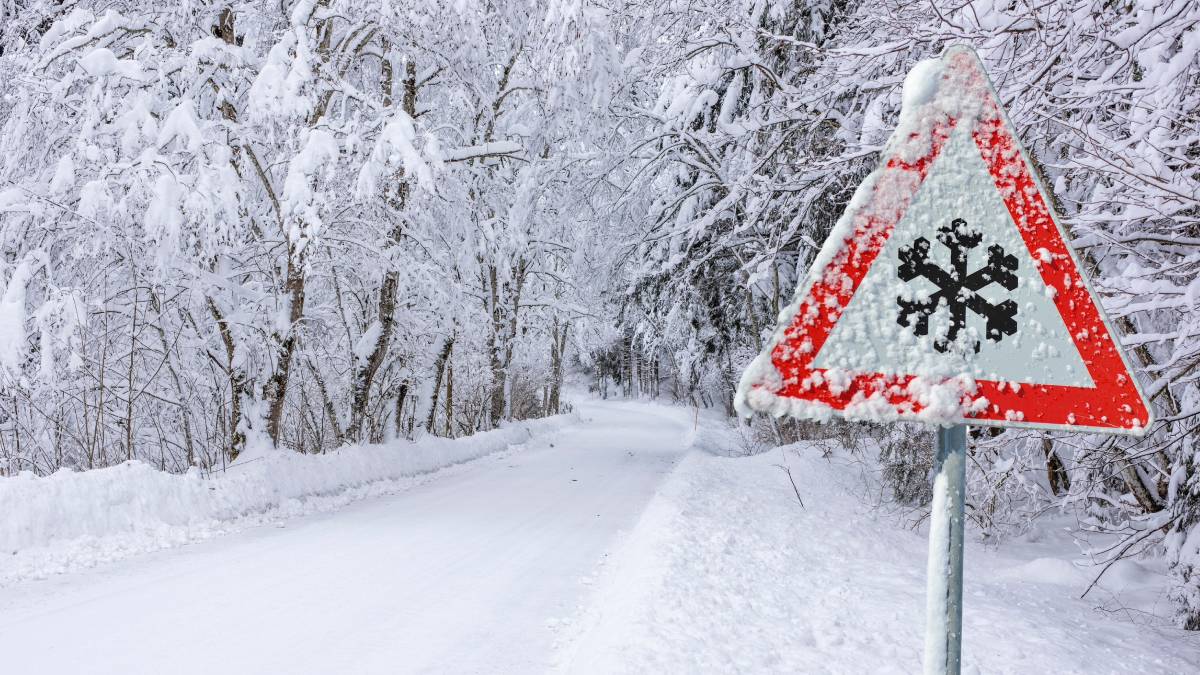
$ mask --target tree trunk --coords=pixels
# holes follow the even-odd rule
[[[440,389],[444,374],[446,364],[455,341],[455,335],[451,334],[446,340],[435,362],[435,379],[426,427],[428,433],[434,433]]]
[[[273,445],[278,446],[283,412],[285,407],[291,367],[298,344],[297,328],[300,320],[303,316],[305,297],[305,283],[303,254],[296,253],[293,246],[289,246],[285,290],[289,303],[289,323],[284,334],[274,334],[274,339],[277,345],[277,355],[274,373],[264,388],[263,397],[269,404],[267,423],[267,431]]]
[[[337,411],[329,394],[328,389],[324,380],[315,364],[310,359],[307,364],[315,382],[322,399],[322,404],[326,415],[330,421],[330,425],[334,433],[335,442],[339,445],[343,444],[348,440],[346,435],[341,428]]]
[[[446,374],[445,416],[444,435],[449,438],[454,437],[452,426],[453,417],[454,377],[452,347],[447,355],[446,364]]]
[[[1135,465],[1123,459],[1125,465],[1121,473],[1123,479],[1130,489],[1139,505],[1148,513],[1155,513],[1161,511],[1164,507],[1146,485]]]
[[[399,387],[396,399],[395,414],[395,421],[394,419],[396,439],[404,436],[403,417],[403,411],[407,396],[409,387],[408,382],[402,382]]]
[[[1052,439],[1047,436],[1042,439],[1042,448],[1045,455],[1048,478],[1052,493],[1056,496],[1069,492],[1071,487],[1069,475],[1064,465],[1054,449]]]
[[[380,292],[377,310],[377,319],[380,323],[380,329],[373,348],[363,363],[356,365],[352,390],[351,419],[347,434],[351,441],[360,441],[370,399],[370,391],[374,378],[383,362],[395,325],[394,317],[398,284],[398,273],[390,270],[385,276]]]
[[[126,410],[125,428],[126,434],[126,461],[132,460],[135,454],[134,441],[134,423],[133,419],[134,399],[135,354],[137,353],[137,318],[139,289],[135,285],[131,317],[131,326],[129,364],[127,375]]]
[[[360,441],[369,403],[372,383],[385,358],[395,327],[395,312],[399,280],[399,271],[393,267],[386,272],[380,289],[377,316],[381,328],[370,353],[363,363],[356,365],[352,387],[351,420],[347,434],[352,441]],[[415,105],[417,88],[415,62],[410,59],[406,65],[402,108],[413,119],[416,115]],[[405,208],[409,189],[402,169],[395,175],[395,184],[385,196],[385,200],[394,211],[399,212]],[[388,41],[384,40],[384,66],[381,77],[385,106],[390,107],[393,99],[392,78],[392,66],[387,54]],[[395,225],[388,231],[388,244],[393,247],[399,245],[403,236],[402,221],[397,215]]]
[[[566,323],[560,325],[556,316],[552,326],[551,361],[551,379],[547,397],[546,414],[551,415],[558,414],[560,410],[561,387],[563,378],[563,358],[570,324]]]
[[[233,463],[245,448],[246,436],[241,427],[241,408],[242,400],[248,390],[246,377],[243,371],[235,365],[236,347],[231,328],[213,299],[206,298],[209,311],[217,325],[226,354],[225,370],[231,388],[229,426],[230,436],[227,451],[229,461]]]
[[[491,317],[491,346],[489,358],[491,373],[491,387],[489,405],[489,423],[492,428],[498,426],[502,418],[505,404],[504,387],[505,374],[501,356],[502,344],[502,321],[500,305],[497,269],[495,265],[488,265],[487,280],[489,287],[489,301]]]

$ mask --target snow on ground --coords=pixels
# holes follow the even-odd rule
[[[841,453],[827,459],[811,444],[751,457],[734,458],[690,452],[666,482],[621,550],[603,566],[595,596],[559,644],[558,671],[576,673],[919,673],[923,641],[926,535],[897,526],[896,518],[871,510],[863,496],[862,468]],[[966,558],[964,664],[965,673],[1200,673],[1200,642],[1195,635],[1150,622],[1138,611],[1103,611],[1117,603],[1151,605],[1164,586],[1146,567],[1130,561],[1104,578],[1104,589],[1078,600],[1096,568],[1080,569],[1067,538],[1049,536],[1039,542],[1011,542],[996,548],[969,544]],[[786,474],[777,465],[789,465],[805,507],[801,507]]]
[[[551,437],[537,436],[518,452],[499,453],[434,475],[433,479],[399,493],[352,504],[336,512],[313,515],[50,579],[27,581],[0,588],[0,650],[3,673],[75,674],[245,673],[301,675],[308,673],[539,673],[548,670],[560,621],[570,616],[589,594],[589,576],[625,530],[630,529],[683,452],[685,429],[678,414],[663,415],[659,408],[612,402],[586,402],[578,406],[580,419]]]
[[[240,496],[249,513],[223,520],[189,489],[163,488],[178,477],[96,472],[95,486],[82,475],[56,476],[38,502],[23,503],[9,495],[7,521],[62,503],[57,517],[44,516],[42,542],[71,529],[61,519],[86,518],[92,535],[65,539],[61,551],[130,551],[209,539],[83,570],[69,558],[70,573],[13,582],[0,589],[0,648],[6,673],[542,673],[906,673],[920,671],[926,538],[866,505],[862,467],[839,449],[827,460],[812,443],[742,459],[720,456],[743,448],[728,428],[685,409],[617,401],[583,401],[578,416],[465,441],[409,449],[434,465],[501,447],[512,448],[418,478],[368,481],[368,465],[392,475],[363,448],[339,458],[281,460],[283,484],[268,489],[264,478],[218,488]],[[1163,586],[1151,563],[1125,563],[1108,574],[1101,591],[1077,600],[1092,571],[1078,569],[1069,539],[1050,528],[1032,540],[968,549],[964,656],[966,673],[1200,673],[1200,644],[1191,636],[1148,619]],[[800,504],[778,463],[790,466],[805,507]],[[176,522],[190,508],[201,508],[204,517]],[[325,480],[309,475],[322,467],[335,474]],[[113,511],[111,521],[96,520],[95,511]],[[211,539],[217,531],[243,531]]]
[[[399,441],[381,445],[353,447],[322,455],[273,454],[238,463],[205,478],[198,470],[185,475],[167,474],[139,461],[81,473],[63,470],[45,478],[26,473],[0,481],[0,586],[27,578],[42,578],[155,550],[196,542],[218,535],[302,515],[333,510],[365,498],[394,493],[429,480],[432,472],[497,452],[519,449],[533,438],[546,438],[578,420],[572,414],[509,424],[503,428],[460,439],[425,437],[416,442]]]

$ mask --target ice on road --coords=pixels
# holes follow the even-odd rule
[[[0,648],[6,673],[405,673],[416,672],[505,673],[542,672],[552,665],[556,620],[570,618],[590,593],[586,581],[623,533],[632,528],[661,481],[683,452],[685,425],[641,406],[591,401],[580,405],[584,422],[548,439],[531,441],[526,450],[485,458],[402,493],[359,503],[333,513],[289,521],[284,528],[262,528],[81,573],[0,589]]]

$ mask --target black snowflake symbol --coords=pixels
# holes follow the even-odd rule
[[[922,276],[934,283],[939,289],[926,299],[911,301],[897,297],[900,310],[897,321],[902,326],[909,326],[912,314],[917,314],[913,330],[916,335],[928,335],[929,317],[944,300],[950,311],[950,325],[944,337],[934,341],[935,349],[945,353],[957,339],[960,330],[965,329],[968,309],[986,319],[986,337],[999,343],[1005,335],[1014,335],[1017,329],[1015,318],[1018,306],[1012,299],[994,305],[976,293],[994,282],[1010,291],[1017,287],[1017,277],[1013,274],[1018,264],[1015,256],[1007,254],[1000,245],[988,247],[988,264],[968,275],[968,253],[982,242],[982,233],[969,227],[963,219],[954,219],[950,225],[939,228],[937,240],[949,249],[951,256],[951,271],[944,270],[928,260],[931,243],[923,236],[899,251],[900,265],[898,272],[900,279],[907,282]],[[975,341],[974,349],[977,353],[981,346]]]

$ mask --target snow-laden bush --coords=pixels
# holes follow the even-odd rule
[[[890,488],[893,500],[901,504],[911,506],[927,506],[933,498],[930,477],[933,466],[936,436],[932,430],[921,425],[896,425],[896,429],[881,444],[879,459],[881,466],[881,481]]]

